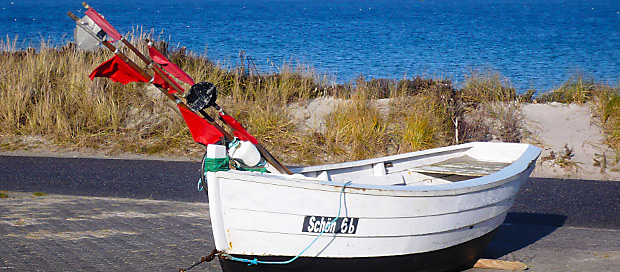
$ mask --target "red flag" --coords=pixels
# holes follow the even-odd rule
[[[233,133],[235,136],[241,140],[248,141],[256,145],[258,143],[257,139],[247,132],[239,122],[229,115],[219,112],[219,114],[224,121],[234,130]]]
[[[201,143],[205,145],[213,144],[219,141],[224,135],[216,128],[205,120],[200,117],[191,111],[186,109],[179,106],[179,108],[186,123],[195,142]]]
[[[171,62],[166,58],[155,48],[149,45],[148,47],[149,53],[153,61],[157,63],[163,67],[167,72],[180,80],[187,83],[187,84],[194,85],[195,83],[192,78],[188,75],[181,69],[175,64]]]
[[[93,9],[89,7],[89,8],[85,13],[89,18],[93,20],[93,22],[99,26],[103,31],[115,41],[120,40],[122,36],[120,34],[105,18]]]
[[[92,81],[96,77],[106,77],[115,82],[119,82],[123,84],[126,84],[130,82],[148,82],[148,80],[130,66],[116,55],[115,56],[106,61],[93,70],[89,77]]]
[[[153,80],[153,84],[157,84],[162,86],[162,88],[167,89],[169,93],[173,94],[177,92],[175,88],[170,88],[170,85],[163,79],[165,78],[160,77],[158,73],[154,73]],[[176,81],[172,79],[162,71],[155,67],[153,68],[157,69],[163,73],[179,90],[184,91],[184,89],[178,85]]]

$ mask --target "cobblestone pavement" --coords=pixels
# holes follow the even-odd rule
[[[181,268],[186,268],[214,248],[208,213],[208,204],[153,200],[139,200],[120,198],[87,197],[56,195],[35,196],[31,193],[6,192],[2,192],[9,197],[0,199],[0,271],[177,271]],[[208,263],[204,263],[192,270],[198,271],[220,271],[218,260]]]
[[[9,198],[0,198],[0,271],[175,271],[187,267],[214,248],[207,203],[183,202],[159,200],[53,195],[36,196],[32,193],[2,191]],[[620,230],[504,224],[483,257],[525,262],[530,266],[530,271],[615,271],[620,263]],[[202,264],[190,271],[221,271],[217,258],[212,262]],[[486,269],[471,269],[467,272],[493,272]]]

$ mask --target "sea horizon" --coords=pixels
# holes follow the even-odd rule
[[[446,1],[339,1],[281,0],[259,1],[217,1],[213,0],[144,2],[136,0],[122,1],[99,0],[88,2],[102,14],[123,34],[136,29],[155,32],[155,37],[169,41],[172,48],[180,45],[223,65],[235,66],[240,52],[252,58],[262,73],[274,72],[285,63],[308,65],[337,83],[353,82],[357,77],[399,79],[417,76],[452,80],[458,88],[473,72],[494,72],[504,76],[519,93],[532,89],[543,93],[561,85],[577,74],[615,87],[620,81],[620,2],[610,0],[591,2],[585,0],[540,2],[532,0],[503,1],[499,0]],[[84,10],[79,1],[1,1],[0,6],[0,34],[4,41],[17,39],[19,47],[37,46],[41,39],[60,45],[72,41],[74,22],[66,16],[67,10],[80,15]]]

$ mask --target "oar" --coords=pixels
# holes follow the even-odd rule
[[[97,35],[80,23],[81,19],[76,16],[72,13],[68,11],[68,16],[74,20],[83,30],[103,44],[107,48],[118,56],[131,67],[152,83],[151,81],[152,77],[134,63],[115,47],[113,45],[97,36]],[[171,79],[157,66],[153,65],[153,62],[149,60],[142,54],[127,40],[121,37],[122,42],[126,45],[141,59],[150,66],[152,70],[165,80],[168,85],[183,95],[184,91],[178,85],[173,83]],[[267,151],[262,145],[258,144],[257,148],[267,161],[283,174],[293,174],[289,170]],[[234,137],[220,126],[215,120],[202,109],[197,110],[206,120],[223,134],[226,139],[233,141]],[[153,84],[171,100],[183,108],[191,111],[193,110],[173,94],[170,93],[165,89]],[[90,8],[84,1],[83,5],[87,8]]]

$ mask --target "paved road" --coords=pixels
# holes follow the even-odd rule
[[[199,178],[200,164],[193,162],[105,159],[0,156],[0,190],[39,192],[82,196],[115,197],[193,202],[208,201],[206,194],[196,192],[196,184]],[[530,178],[520,192],[506,222],[519,224],[602,228],[609,229],[620,229],[620,182],[606,181]]]
[[[0,188],[4,190],[21,191],[33,191],[54,194],[61,194],[83,196],[114,197],[182,201],[207,201],[206,194],[197,193],[196,184],[200,176],[200,163],[171,161],[105,159],[77,158],[22,157],[16,156],[0,156]]]
[[[194,188],[199,176],[199,163],[183,162],[0,156],[0,190],[9,192],[10,198],[0,200],[0,271],[24,271],[77,270],[100,271],[121,270],[174,271],[191,263],[213,247],[209,225],[207,196]],[[614,271],[620,264],[620,182],[549,179],[532,178],[525,184],[498,235],[485,253],[486,257],[522,261],[532,266],[532,271]],[[216,262],[200,266],[199,271],[220,271]],[[31,192],[43,192],[53,195],[34,197]],[[476,269],[470,271],[489,271]]]

